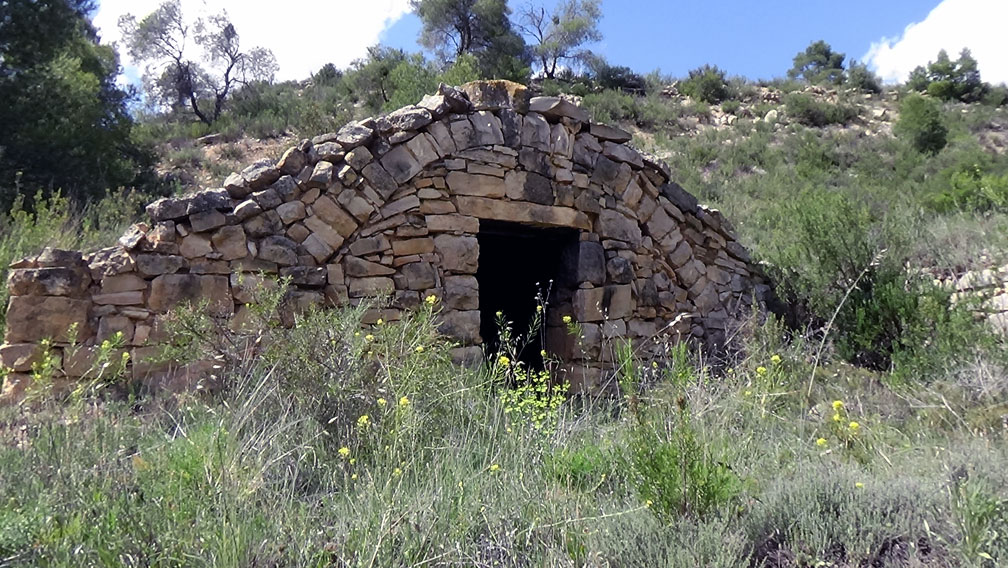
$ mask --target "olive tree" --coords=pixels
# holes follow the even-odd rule
[[[590,53],[583,49],[584,44],[601,40],[602,36],[598,29],[598,24],[601,17],[600,0],[564,0],[552,11],[548,11],[543,7],[529,4],[524,7],[520,15],[520,29],[536,43],[530,47],[541,68],[542,73],[548,78],[553,78],[561,61],[583,60]]]
[[[119,25],[129,54],[135,61],[145,63],[144,82],[150,94],[160,102],[176,108],[187,105],[202,122],[210,125],[219,118],[228,97],[239,86],[255,81],[271,81],[277,69],[276,59],[270,50],[258,47],[245,51],[241,47],[239,34],[224,12],[207,18],[199,18],[191,27],[184,18],[179,0],[166,0],[154,11],[138,21],[135,16],[128,14],[119,19]],[[187,44],[191,41],[202,50],[207,67],[190,59]]]

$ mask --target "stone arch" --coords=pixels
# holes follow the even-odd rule
[[[12,265],[7,329],[0,357],[17,379],[38,353],[38,341],[49,337],[66,343],[65,328],[76,322],[78,340],[90,346],[121,330],[136,362],[156,347],[158,317],[180,301],[206,299],[215,315],[240,318],[250,300],[248,286],[264,273],[291,277],[291,301],[296,305],[353,303],[377,294],[391,293],[391,304],[368,315],[392,321],[431,293],[443,299],[442,330],[463,343],[454,354],[460,361],[480,358],[479,286],[477,280],[480,223],[507,222],[521,226],[563,228],[578,232],[576,244],[564,258],[571,291],[549,323],[558,355],[577,360],[580,388],[597,388],[605,359],[595,347],[604,337],[622,337],[646,346],[659,336],[692,337],[715,345],[722,340],[730,317],[762,300],[769,288],[719,211],[708,209],[671,180],[668,166],[629,147],[630,135],[620,129],[591,122],[585,110],[559,97],[530,97],[521,85],[499,81],[470,83],[458,89],[443,87],[417,104],[377,118],[356,122],[288,149],[277,163],[260,162],[228,177],[221,188],[156,201],[146,208],[151,222],[132,225],[115,246],[87,254],[51,250]],[[584,327],[588,349],[582,352],[564,343],[559,314],[571,314]],[[71,378],[87,365],[65,360],[61,370]],[[152,371],[135,363],[134,375]]]

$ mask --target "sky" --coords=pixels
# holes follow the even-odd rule
[[[913,68],[931,61],[943,47],[955,58],[963,47],[970,47],[983,79],[992,83],[1008,82],[1008,0],[721,0],[716,2],[691,0],[602,0],[601,41],[592,48],[614,65],[624,65],[643,73],[658,70],[667,75],[680,76],[704,64],[714,64],[731,74],[762,80],[785,75],[794,56],[811,42],[822,39],[850,58],[865,62],[888,82],[902,81]],[[263,46],[273,50],[279,65],[278,80],[305,79],[329,61],[342,68],[365,55],[368,46],[380,43],[418,52],[419,19],[410,12],[408,0],[294,0],[281,5],[275,0],[182,0],[183,12],[192,18],[226,10],[246,47]],[[159,0],[101,0],[94,21],[105,43],[119,41],[118,18],[124,14],[146,15],[158,5]],[[125,54],[121,54],[128,77],[135,78],[139,71]],[[517,12],[528,0],[511,0],[512,9]]]

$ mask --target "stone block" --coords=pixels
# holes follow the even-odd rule
[[[166,274],[152,280],[150,297],[148,303],[150,309],[156,312],[165,312],[171,308],[183,302],[190,302],[196,304],[206,300],[208,313],[216,316],[231,315],[233,311],[233,301],[229,285],[229,277],[220,275]]]
[[[350,244],[349,250],[351,254],[358,256],[365,256],[376,253],[384,252],[391,249],[391,244],[386,236],[380,234],[371,237],[359,239]]]
[[[478,344],[482,342],[480,335],[480,313],[477,309],[468,311],[454,311],[442,312],[439,317],[440,321],[438,327],[439,332],[449,337],[460,341],[464,344]]]
[[[587,289],[579,289],[575,291],[573,299],[574,318],[577,322],[581,323],[602,321],[605,318],[603,313],[605,296],[605,289],[600,287]]]
[[[478,267],[479,251],[478,239],[472,236],[459,236],[447,234],[440,234],[433,238],[435,247],[441,256],[441,266],[443,270],[458,273],[475,273]]]
[[[639,226],[636,221],[617,211],[609,209],[605,209],[600,212],[596,229],[603,238],[617,240],[625,242],[635,247],[640,246],[642,239],[642,234]]]
[[[143,290],[136,290],[134,291],[127,291],[96,294],[92,296],[92,301],[97,305],[125,306],[136,305],[143,305],[144,295]]]
[[[42,346],[37,343],[16,343],[0,345],[0,367],[5,368],[17,373],[26,372],[31,372],[34,364],[40,362],[44,354]]]
[[[483,175],[471,174],[466,172],[456,171],[452,171],[446,176],[446,180],[451,193],[458,195],[465,195],[478,196],[492,198],[500,198],[505,196],[505,185],[504,180],[498,177]]]
[[[459,213],[482,219],[490,219],[544,226],[576,228],[586,230],[590,230],[591,225],[587,216],[582,212],[572,208],[525,203],[513,202],[469,196],[458,196],[457,201]]]
[[[223,226],[226,222],[226,217],[220,212],[216,210],[210,210],[190,214],[189,219],[190,225],[193,232],[205,232]]]
[[[118,334],[121,334],[122,340],[124,345],[129,345],[133,342],[135,326],[134,321],[125,316],[119,315],[108,315],[100,318],[97,333],[97,341],[102,342],[106,340],[110,340]]]
[[[132,291],[145,290],[147,286],[147,282],[135,274],[123,274],[119,275],[107,276],[101,279],[101,293],[106,294]]]
[[[454,275],[444,277],[444,296],[443,301],[445,306],[450,309],[461,310],[475,310],[479,308],[479,292],[478,281],[474,276],[466,275]]]
[[[243,258],[248,254],[247,241],[245,231],[241,225],[222,227],[212,235],[211,240],[213,246],[220,255],[222,260],[228,261]]]
[[[626,318],[632,315],[633,312],[632,285],[605,286],[604,301],[604,306],[606,313],[608,319],[612,320]]]
[[[9,272],[7,283],[9,294],[15,296],[23,295],[80,297],[84,295],[91,282],[91,275],[84,265],[76,267],[56,267],[14,269]]]
[[[387,276],[396,273],[393,268],[377,263],[365,260],[355,256],[346,256],[343,261],[343,265],[345,274],[352,277],[360,277]]]
[[[89,325],[89,313],[93,305],[91,301],[52,296],[14,296],[9,299],[6,317],[6,332],[4,337],[5,343],[19,343],[38,342],[47,338],[59,343],[69,342],[71,328],[76,327],[75,338],[85,338],[91,336],[91,329]]]
[[[420,291],[431,289],[436,286],[437,280],[437,270],[431,263],[425,262],[416,262],[402,266],[398,274],[393,277],[398,289],[404,289]]]
[[[181,255],[190,260],[206,256],[213,252],[213,247],[209,238],[195,233],[191,233],[182,239],[179,249]]]
[[[273,262],[281,266],[288,266],[297,264],[297,256],[296,252],[297,244],[285,237],[276,235],[263,238],[258,245],[258,258],[269,262]]]
[[[397,184],[403,184],[411,179],[423,169],[423,165],[413,156],[405,145],[400,145],[395,147],[386,154],[380,160],[381,166],[390,174]]]
[[[293,200],[279,205],[276,209],[281,220],[285,225],[289,225],[306,218],[306,209],[304,203],[297,200]]]
[[[381,295],[392,292],[395,288],[394,282],[391,278],[385,277],[372,277],[370,278],[349,278],[349,295],[352,297],[367,297]]]
[[[334,201],[328,196],[322,195],[311,205],[313,214],[325,222],[335,230],[341,236],[345,238],[351,235],[358,228],[358,223],[352,216],[347,213]]]

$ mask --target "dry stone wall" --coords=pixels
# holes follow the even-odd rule
[[[60,370],[70,379],[85,373],[95,345],[121,331],[130,352],[134,376],[163,378],[173,370],[144,364],[159,348],[162,315],[181,302],[206,300],[212,315],[241,322],[257,283],[280,276],[291,279],[288,306],[349,305],[382,294],[391,300],[368,314],[369,320],[394,320],[432,294],[441,299],[441,330],[461,342],[454,354],[459,361],[480,361],[479,231],[482,223],[505,221],[521,226],[565,228],[578,236],[564,263],[570,280],[568,293],[558,295],[548,317],[548,348],[578,370],[571,382],[583,389],[596,388],[606,373],[600,346],[604,338],[626,337],[643,346],[691,337],[717,345],[734,315],[762,301],[770,289],[720,213],[702,206],[672,180],[667,166],[629,147],[629,133],[590,121],[587,112],[560,98],[529,96],[523,86],[505,82],[476,82],[458,89],[443,87],[417,104],[378,118],[353,123],[288,149],[276,163],[260,162],[228,177],[222,187],[183,197],[161,199],[146,207],[151,222],[132,225],[114,246],[90,253],[50,250],[13,264],[8,283],[11,294],[0,361],[8,369],[6,390],[22,388],[44,339],[51,340]],[[571,345],[561,322],[566,314],[581,324],[587,348]],[[74,357],[60,358],[70,340],[84,348],[65,351]]]

